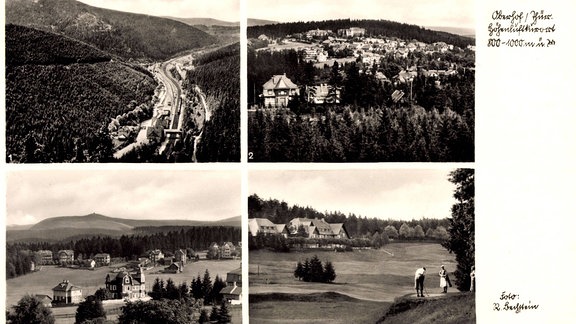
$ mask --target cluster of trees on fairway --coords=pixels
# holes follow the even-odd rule
[[[305,22],[281,23],[248,27],[247,32],[248,38],[257,38],[259,35],[264,34],[270,37],[279,38],[294,34],[307,32],[314,29],[331,30],[335,32],[339,29],[344,29],[352,27],[366,28],[366,35],[394,37],[402,39],[417,39],[425,43],[442,42],[465,48],[468,45],[474,45],[474,39],[460,36],[443,32],[429,30],[415,25],[401,23],[385,20],[362,20],[340,19],[338,20],[332,20]]]
[[[330,283],[334,281],[336,277],[335,269],[330,261],[326,261],[324,266],[316,255],[309,260],[307,257],[304,262],[298,261],[296,268],[294,272],[294,276],[300,280],[308,282],[313,282]]]
[[[203,278],[198,274],[197,278],[193,278],[190,287],[186,282],[182,282],[180,285],[176,285],[170,277],[165,283],[163,279],[156,278],[152,287],[152,291],[148,294],[155,300],[167,299],[174,300],[202,300],[204,305],[211,304],[220,304],[223,300],[220,292],[227,284],[217,275],[212,283],[209,272],[206,268]]]
[[[115,54],[125,58],[148,59],[165,59],[177,53],[194,48],[205,46],[216,42],[216,38],[189,25],[169,19],[145,15],[116,11],[89,6],[77,1],[65,0],[60,1],[48,0],[39,3],[28,1],[7,1],[6,6],[6,22],[57,32],[93,45],[107,52]]]
[[[196,157],[199,162],[232,162],[240,160],[240,52],[239,42],[207,54],[195,59],[196,68],[188,72],[183,84],[184,89],[191,94],[195,93],[196,84],[204,92],[210,113],[210,120],[205,122],[202,138],[198,145]],[[184,124],[184,137],[179,146],[174,148],[180,161],[191,161],[194,142],[193,138],[196,134],[196,126],[193,121],[193,116],[186,116]]]
[[[29,273],[31,261],[40,264],[31,251],[50,250],[55,255],[59,250],[70,249],[75,251],[75,255],[87,258],[97,253],[108,253],[114,258],[134,259],[145,254],[145,252],[154,249],[172,252],[182,248],[196,250],[206,249],[211,242],[237,242],[241,240],[241,229],[237,227],[225,226],[203,226],[199,227],[192,227],[175,231],[161,232],[148,235],[123,235],[118,238],[107,236],[103,237],[99,236],[61,242],[15,242],[6,244],[6,276],[10,278]]]
[[[470,289],[471,280],[470,275],[471,267],[475,265],[475,186],[474,169],[458,169],[450,173],[450,181],[456,185],[456,189],[453,194],[456,202],[452,207],[452,213],[448,230],[449,234],[449,239],[442,245],[449,251],[455,254],[457,265],[456,271],[454,271],[455,280],[455,284],[458,289],[462,291],[466,291]]]
[[[119,62],[110,62],[70,64],[63,64],[60,54],[53,54],[53,48],[63,44],[64,48],[59,53],[78,46],[78,51],[71,50],[65,60],[94,61],[102,55],[97,51],[89,52],[90,46],[53,34],[49,36],[51,43],[32,41],[46,37],[45,33],[31,29],[9,28],[6,33],[11,40],[11,61],[18,64],[6,66],[6,156],[9,162],[33,163],[50,162],[108,162],[112,160],[112,142],[109,135],[108,124],[114,118],[132,110],[138,105],[150,102],[157,84],[150,74],[135,65]],[[72,57],[75,53],[80,57]]]

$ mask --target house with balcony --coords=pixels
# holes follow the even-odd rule
[[[290,100],[299,95],[299,90],[298,86],[291,81],[285,74],[280,75],[275,75],[263,85],[263,91],[262,95],[264,107],[277,108],[283,108],[287,107]]]
[[[125,298],[130,299],[138,299],[146,297],[145,276],[141,267],[136,273],[131,274],[126,271],[121,271],[117,273],[109,274],[106,276],[105,283],[106,290],[110,293],[113,299],[121,299]]]

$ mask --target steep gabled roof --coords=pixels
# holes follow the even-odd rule
[[[349,237],[349,235],[345,227],[344,228],[344,223],[333,223],[335,224],[330,224],[331,229],[332,227],[333,234],[337,235],[338,234],[343,230],[347,237]]]
[[[65,292],[75,290],[81,290],[81,288],[73,285],[68,281],[66,280],[56,286],[51,290],[56,291],[63,291]]]
[[[228,287],[224,287],[220,292],[221,294],[225,294],[234,295],[240,296],[242,292],[242,287],[238,286],[226,286]]]
[[[263,85],[264,90],[275,89],[296,89],[299,87],[293,83],[285,74],[281,75],[275,75]]]

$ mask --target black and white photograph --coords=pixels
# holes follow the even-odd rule
[[[248,0],[247,56],[248,158],[250,162],[474,162],[475,140],[475,30],[473,1],[440,0],[436,1],[313,1],[298,0],[287,2]]]
[[[241,179],[239,171],[62,171],[16,171],[7,173],[6,208],[6,323],[161,323],[242,323],[242,304]]]
[[[6,162],[11,163],[117,162],[240,162],[240,0],[201,1],[141,0],[5,0],[6,92]]]
[[[476,323],[475,290],[475,190],[474,169],[399,169],[349,170],[261,170],[249,172],[248,222],[249,238],[249,323]]]

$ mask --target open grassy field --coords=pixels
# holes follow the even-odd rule
[[[92,295],[97,289],[105,287],[105,281],[106,275],[112,271],[114,267],[106,267],[98,268],[93,271],[76,269],[62,268],[54,266],[44,266],[41,271],[6,280],[6,305],[9,307],[16,304],[20,298],[27,294],[43,294],[52,296],[52,288],[64,280],[69,280],[73,285],[81,287],[84,296]],[[226,280],[226,273],[239,267],[242,260],[222,260],[216,261],[202,260],[197,262],[189,263],[185,266],[183,273],[177,274],[169,274],[159,273],[157,272],[165,267],[159,267],[146,271],[145,270],[147,291],[150,291],[156,277],[166,280],[170,277],[177,285],[185,281],[190,285],[193,278],[197,277],[198,273],[202,277],[207,268],[213,281],[216,275]]]
[[[384,315],[388,307],[396,297],[414,293],[414,273],[417,268],[425,266],[429,272],[425,281],[425,288],[430,294],[440,292],[438,272],[441,264],[445,265],[448,272],[454,271],[456,267],[454,257],[438,244],[428,243],[392,243],[379,250],[362,250],[351,252],[309,251],[286,253],[276,253],[268,251],[251,251],[249,256],[250,286],[250,303],[249,307],[251,323],[263,323],[278,319],[288,323],[349,323],[361,319],[372,322]],[[293,275],[297,262],[310,258],[316,254],[322,262],[332,261],[337,275],[333,284],[311,283],[296,280]],[[272,294],[300,295],[333,292],[352,298],[335,302],[329,298],[312,301],[287,300]],[[255,295],[268,294],[260,299]],[[329,307],[329,311],[317,311]]]

